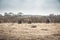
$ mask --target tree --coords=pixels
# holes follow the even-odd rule
[[[56,16],[53,14],[48,15],[51,17],[52,17]]]
[[[0,17],[2,17],[2,14],[0,14]]]
[[[10,15],[6,12],[5,11],[4,16],[8,16]]]
[[[22,16],[22,14],[24,13],[20,12],[16,15],[18,16]]]
[[[55,22],[55,18],[56,19],[54,14],[50,14],[49,17],[49,18],[53,24]]]
[[[9,12],[10,17],[11,16],[13,16],[15,15],[11,12]]]

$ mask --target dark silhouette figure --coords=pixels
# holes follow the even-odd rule
[[[28,24],[31,24],[31,21],[28,21]]]
[[[21,24],[22,22],[23,21],[18,21],[18,24]]]
[[[51,20],[47,19],[46,23],[50,23],[50,21]]]

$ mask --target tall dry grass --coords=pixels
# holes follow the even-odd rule
[[[25,23],[20,24],[14,23],[1,23],[0,26],[0,40],[60,40],[60,23],[48,23],[50,24],[46,23],[33,23],[29,24]],[[34,26],[36,27],[33,27]]]

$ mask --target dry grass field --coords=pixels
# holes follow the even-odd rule
[[[60,23],[34,23],[30,24],[24,23],[20,24],[16,23],[1,23],[0,26],[0,40],[60,40]]]

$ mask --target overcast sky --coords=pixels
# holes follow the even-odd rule
[[[51,13],[58,14],[60,14],[60,0],[0,0],[0,13],[9,12],[15,12],[13,13],[23,12],[24,14],[37,15],[47,15]]]

